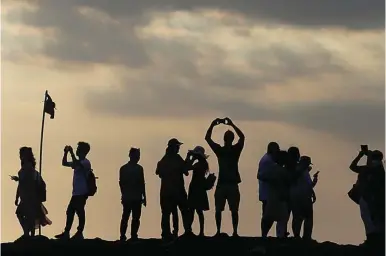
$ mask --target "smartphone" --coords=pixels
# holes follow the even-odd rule
[[[312,176],[317,177],[320,171],[318,171]]]
[[[361,151],[365,153],[369,152],[368,151],[368,145],[361,145]]]

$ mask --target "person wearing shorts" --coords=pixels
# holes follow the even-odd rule
[[[239,183],[241,182],[238,166],[239,160],[243,147],[244,147],[245,137],[241,130],[228,118],[223,119],[217,119],[213,121],[208,130],[205,139],[217,157],[219,166],[219,176],[215,193],[215,214],[217,230],[216,235],[220,235],[221,231],[222,212],[224,211],[227,202],[232,215],[233,232],[233,236],[238,236],[239,207],[240,201]],[[239,138],[238,142],[233,145],[233,142],[235,137],[233,132],[229,130],[224,133],[224,146],[221,146],[213,141],[211,137],[212,137],[213,128],[221,123],[232,127],[235,131]]]

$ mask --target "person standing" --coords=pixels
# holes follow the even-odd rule
[[[11,179],[19,183],[18,184],[16,195],[15,204],[17,207],[16,214],[24,233],[21,239],[29,238],[35,236],[35,230],[40,225],[44,226],[49,225],[52,223],[46,216],[47,212],[42,203],[45,199],[45,182],[36,170],[36,162],[31,147],[21,147],[19,153],[21,164],[21,168],[17,176],[11,176]]]
[[[188,152],[186,161],[187,165],[186,169],[193,171],[192,179],[189,187],[188,200],[189,207],[190,211],[190,216],[191,220],[190,225],[192,225],[194,218],[194,213],[196,212],[198,216],[199,220],[200,228],[199,236],[204,236],[204,225],[205,221],[204,216],[204,211],[209,211],[209,202],[207,194],[207,181],[206,176],[209,171],[209,165],[207,161],[208,155],[205,154],[205,150],[202,146],[198,146]]]
[[[293,216],[292,225],[293,233],[295,238],[299,238],[302,225],[304,224],[303,229],[303,239],[308,240],[312,240],[313,222],[313,205],[316,199],[315,195],[314,188],[317,183],[317,176],[314,176],[314,180],[312,180],[310,174],[312,162],[310,156],[301,156],[296,170],[296,174],[291,177],[290,198],[290,203],[292,211]]]
[[[233,231],[233,236],[238,237],[239,208],[240,200],[239,184],[241,181],[238,164],[241,153],[244,147],[245,140],[245,136],[241,130],[228,118],[222,119],[216,118],[211,124],[206,133],[205,139],[210,147],[217,156],[219,168],[219,176],[215,193],[215,215],[217,230],[216,236],[221,234],[221,229],[222,213],[224,210],[226,202],[228,202],[232,217]],[[212,140],[212,136],[213,128],[222,123],[231,127],[235,130],[235,131],[239,138],[238,142],[234,146],[233,143],[235,137],[234,133],[229,130],[224,133],[224,146],[221,146]]]
[[[175,138],[170,139],[164,156],[157,164],[156,173],[161,179],[160,202],[162,215],[161,219],[162,239],[170,239],[174,237],[171,233],[170,228],[170,215],[176,211],[176,206],[180,209],[185,230],[185,234],[191,234],[192,232],[189,223],[189,212],[186,192],[184,182],[184,175],[187,176],[188,172],[186,168],[184,159],[179,154],[180,146],[183,144]]]
[[[79,142],[75,154],[74,154],[72,146],[66,146],[64,149],[64,155],[62,161],[62,165],[69,168],[73,169],[73,183],[72,196],[67,208],[66,215],[67,216],[66,221],[64,232],[55,236],[55,238],[62,239],[67,239],[70,237],[70,233],[74,218],[76,213],[79,219],[79,223],[76,234],[71,239],[84,239],[83,233],[86,219],[85,212],[86,200],[87,202],[89,190],[88,189],[87,178],[91,171],[91,165],[90,161],[86,158],[90,150],[90,145],[85,142]],[[68,154],[70,154],[72,161],[68,162]]]
[[[145,183],[143,167],[137,163],[140,161],[140,149],[136,148],[131,148],[129,152],[129,156],[130,160],[124,165],[120,168],[119,175],[119,184],[121,192],[121,202],[123,206],[123,211],[120,226],[120,241],[126,241],[126,233],[128,225],[128,221],[131,213],[132,214],[131,227],[131,240],[138,240],[138,232],[140,225],[140,221],[142,204],[146,207],[147,202],[146,201]]]
[[[257,177],[259,186],[258,190],[259,192],[259,200],[262,204],[262,208],[261,229],[261,234],[264,234],[265,227],[268,226],[272,226],[273,222],[271,223],[266,223],[266,222],[271,220],[264,218],[263,217],[265,212],[266,204],[267,206],[268,194],[269,187],[268,183],[260,179],[259,180],[259,175],[263,175],[270,170],[272,170],[276,165],[276,164],[275,160],[280,150],[279,144],[275,142],[270,142],[267,146],[267,150],[266,152],[259,162],[258,167]]]
[[[382,162],[383,158],[383,153],[378,150],[371,151],[362,149],[351,163],[350,168],[352,171],[358,174],[357,188],[358,188],[360,214],[363,222],[367,239],[366,238],[365,245],[371,245],[380,242],[384,242],[385,224],[384,226],[385,214],[385,197],[384,193],[385,189],[385,174],[384,167]],[[366,165],[358,166],[359,161],[365,156],[367,156],[367,161]]]

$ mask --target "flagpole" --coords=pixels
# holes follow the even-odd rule
[[[41,178],[42,168],[42,163],[43,145],[43,136],[44,132],[45,116],[45,108],[48,92],[46,89],[44,99],[43,111],[42,122],[41,130],[40,147],[39,165],[39,175]],[[39,220],[39,236],[41,236],[41,224]]]

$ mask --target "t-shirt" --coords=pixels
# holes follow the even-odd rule
[[[258,175],[262,175],[264,173],[268,171],[276,165],[276,163],[275,163],[270,155],[266,153],[261,159],[259,163],[258,171]],[[259,200],[262,201],[266,201],[268,198],[268,184],[265,182],[261,180],[258,181],[259,185]]]
[[[122,196],[122,201],[139,201],[143,199],[143,195],[145,183],[143,167],[136,163],[132,163],[128,162],[128,163],[124,165],[120,168],[119,177],[119,182],[121,190]]]
[[[87,195],[88,193],[87,176],[88,178],[89,173],[91,170],[91,164],[89,160],[85,158],[86,159],[84,159],[80,161],[80,165],[72,167],[74,168],[73,179],[73,189],[72,194],[73,196],[80,195]]]
[[[229,184],[230,185],[238,184],[241,182],[241,178],[239,172],[238,164],[241,153],[244,146],[244,141],[239,141],[238,143],[229,147],[221,146],[213,142],[209,142],[209,145],[217,156],[219,168],[219,175],[217,185]]]
[[[161,196],[177,196],[181,193],[185,191],[185,187],[183,174],[185,166],[185,162],[179,154],[166,154],[157,164],[156,174],[160,176],[161,180]]]

